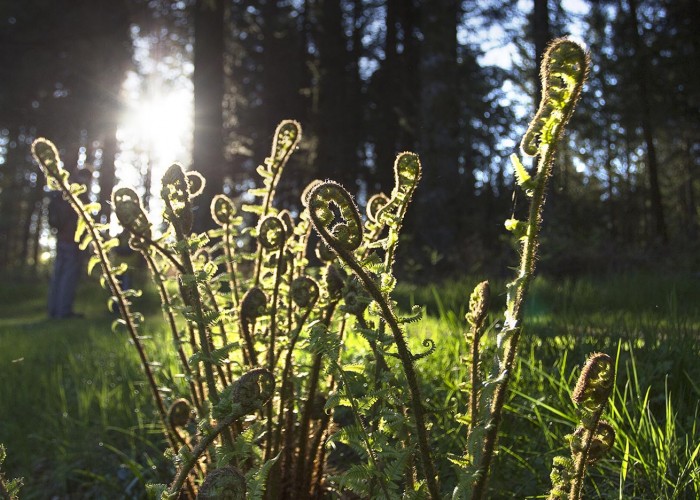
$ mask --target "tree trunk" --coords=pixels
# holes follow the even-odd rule
[[[685,144],[685,158],[683,162],[686,172],[684,186],[686,201],[686,211],[688,220],[687,229],[689,238],[694,241],[697,237],[698,228],[697,219],[697,208],[694,184],[695,179],[694,164],[695,160],[692,154],[692,144],[690,139],[686,139]]]
[[[651,96],[648,87],[648,80],[649,76],[648,63],[639,31],[636,0],[628,0],[630,12],[631,32],[635,54],[639,87],[638,104],[640,108],[643,137],[647,152],[647,169],[650,191],[651,208],[655,224],[655,230],[656,236],[664,246],[668,242],[668,236],[659,182],[658,163],[654,139],[654,132],[651,117],[650,100]]]
[[[115,185],[115,160],[117,152],[117,140],[116,135],[117,129],[117,125],[115,121],[111,121],[107,124],[102,143],[102,162],[100,167],[99,186],[100,190],[99,201],[101,205],[101,211],[100,216],[101,222],[108,223],[111,211],[110,201],[112,191]]]
[[[381,125],[377,129],[375,163],[374,188],[388,193],[392,190],[393,178],[392,166],[396,154],[398,122],[396,112],[398,105],[397,99],[401,86],[397,71],[397,31],[399,0],[387,0],[386,4],[384,58],[382,62],[379,76],[381,79],[378,86],[379,96],[378,105],[379,109],[378,120]]]
[[[421,159],[423,166],[423,180],[417,194],[415,212],[408,217],[416,217],[418,228],[414,233],[419,234],[423,241],[419,243],[441,253],[451,248],[460,230],[460,208],[464,206],[465,198],[474,195],[467,186],[462,186],[463,178],[459,172],[459,143],[460,133],[458,100],[459,94],[457,67],[457,29],[460,3],[455,0],[447,0],[428,7],[423,6],[422,17],[424,39],[421,49],[420,67],[421,89]]]
[[[534,0],[534,8],[532,22],[532,26],[535,49],[535,59],[536,63],[535,70],[535,87],[536,91],[535,98],[535,106],[538,106],[541,99],[542,92],[541,83],[539,77],[539,70],[547,46],[551,38],[549,22],[549,15],[548,0]]]
[[[223,154],[223,115],[222,111],[224,91],[224,66],[223,62],[224,44],[224,0],[197,0],[195,5],[194,22],[195,35],[193,84],[194,92],[193,168],[206,177],[206,185],[203,192],[194,202],[196,206],[194,231],[200,232],[212,227],[209,207],[214,196],[222,190],[225,171],[225,160]]]
[[[615,208],[615,201],[616,199],[614,191],[615,187],[614,180],[614,169],[612,163],[614,157],[614,153],[611,140],[605,135],[604,141],[606,146],[605,165],[605,170],[608,178],[606,187],[608,196],[607,204],[610,227],[610,234],[613,241],[615,241],[617,237],[617,226]]]
[[[347,118],[357,104],[350,102],[348,71],[350,64],[346,38],[342,24],[342,12],[340,0],[318,0],[315,4],[318,22],[316,39],[319,60],[318,87],[318,111],[316,115],[314,128],[318,142],[316,161],[316,171],[318,176],[332,178],[340,182],[353,194],[356,190],[356,181],[358,170],[356,162],[357,144],[352,144],[352,136],[348,132]]]

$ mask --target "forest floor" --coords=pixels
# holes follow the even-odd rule
[[[590,352],[603,351],[618,358],[617,385],[608,418],[614,422],[618,436],[612,456],[591,469],[587,492],[593,498],[700,498],[700,430],[698,426],[700,385],[700,278],[625,274],[617,277],[535,281],[528,305],[526,332],[520,350],[517,378],[508,401],[499,454],[491,483],[491,498],[533,498],[548,492],[551,461],[556,454],[569,455],[565,435],[572,431],[577,415],[568,395],[583,361]],[[94,282],[84,282],[80,289],[75,309],[86,314],[84,319],[48,320],[45,311],[47,280],[17,281],[0,285],[0,442],[7,446],[6,476],[25,478],[21,498],[141,498],[146,482],[169,482],[173,468],[163,456],[164,444],[134,350],[125,335],[110,331],[115,317],[106,310],[107,294]],[[450,479],[448,455],[463,447],[462,427],[455,424],[450,402],[459,392],[459,378],[464,376],[464,312],[475,281],[467,278],[435,286],[399,286],[395,299],[406,309],[414,302],[426,306],[426,318],[409,327],[408,337],[416,347],[425,336],[435,339],[438,350],[419,364],[429,413],[433,415],[433,426],[448,430],[443,433],[433,433],[435,450],[444,458],[439,465],[447,483]],[[137,308],[145,313],[149,353],[167,353],[158,357],[163,385],[174,388],[172,399],[182,385],[161,320],[157,298],[147,292]],[[502,284],[495,284],[495,302],[505,302]]]

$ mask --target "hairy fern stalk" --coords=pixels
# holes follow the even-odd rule
[[[139,332],[142,317],[132,311],[130,298],[138,292],[122,290],[116,276],[125,270],[112,265],[109,252],[116,242],[103,236],[105,229],[92,216],[100,207],[83,204],[79,197],[81,186],[71,184],[52,143],[40,138],[32,149],[52,189],[60,189],[82,219],[75,238],[93,249],[89,272],[99,263],[103,280],[122,316],[114,328],[126,330],[136,346],[161,419],[176,473],[171,483],[148,486],[154,498],[326,498],[351,492],[364,498],[483,497],[523,318],[523,303],[534,272],[541,213],[556,145],[579,97],[589,61],[584,49],[565,39],[551,44],[542,67],[543,101],[522,142],[522,154],[538,157],[537,171],[531,176],[517,158],[513,159],[519,186],[527,192],[531,205],[528,221],[508,221],[506,225],[522,241],[521,264],[509,290],[505,324],[499,335],[499,361],[496,373],[486,377],[479,363],[479,341],[487,325],[489,283],[482,283],[473,294],[468,318],[471,361],[469,411],[471,420],[464,458],[454,460],[459,486],[449,493],[441,483],[432,450],[430,419],[421,394],[420,360],[436,350],[433,340],[423,340],[424,352],[412,352],[406,339],[405,324],[420,320],[421,308],[400,316],[391,297],[396,283],[393,267],[403,220],[422,175],[418,155],[406,151],[395,158],[393,191],[370,197],[364,217],[345,188],[331,181],[314,181],[302,195],[303,210],[296,217],[275,205],[276,186],[303,133],[298,123],[288,120],[278,125],[270,154],[257,169],[261,183],[246,194],[256,202],[241,205],[220,193],[209,207],[216,228],[201,234],[193,234],[193,208],[206,180],[176,164],[163,175],[161,192],[168,229],[157,235],[134,189],[119,186],[112,195],[113,209],[134,251],[141,254],[162,300],[164,317],[186,383],[177,398],[164,398],[159,388],[164,383],[147,356],[147,345]],[[358,363],[348,363],[342,354],[349,335],[359,336],[368,348]],[[352,459],[339,458],[342,449],[351,450]],[[584,436],[584,448],[595,432],[595,427]],[[312,249],[314,229],[321,239]]]

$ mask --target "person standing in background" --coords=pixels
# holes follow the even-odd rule
[[[53,192],[49,205],[49,225],[55,230],[56,238],[56,256],[50,285],[48,301],[48,313],[50,318],[78,318],[85,316],[73,310],[73,305],[79,280],[84,262],[85,251],[80,250],[79,245],[74,239],[78,220],[78,216],[70,205],[59,192]],[[89,192],[92,177],[92,173],[89,169],[83,168],[74,172],[72,181],[87,186]],[[86,193],[80,196],[87,196]]]

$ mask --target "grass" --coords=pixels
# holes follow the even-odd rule
[[[606,418],[613,423],[618,436],[612,455],[591,469],[585,492],[586,498],[700,499],[700,430],[697,423],[700,412],[700,304],[700,280],[685,276],[637,275],[557,281],[536,279],[527,306],[526,324],[515,381],[512,385],[500,441],[502,447],[492,475],[490,498],[541,498],[550,488],[549,473],[554,455],[569,455],[568,443],[563,436],[573,431],[577,418],[570,394],[586,355],[599,350],[617,356],[616,389]],[[464,445],[464,425],[455,425],[466,411],[466,396],[461,386],[467,378],[467,365],[461,361],[467,350],[462,337],[466,301],[477,280],[467,279],[441,284],[439,288],[400,287],[400,304],[422,303],[435,315],[411,327],[410,336],[416,351],[423,337],[431,337],[439,344],[435,355],[418,363],[433,410],[434,426],[451,431],[439,435],[439,449],[460,455]],[[499,313],[503,302],[502,295],[496,306]],[[493,323],[501,319],[501,314],[492,315]],[[493,288],[497,293],[504,288],[497,284]],[[493,336],[484,343],[493,344]]]
[[[591,468],[585,491],[587,498],[700,499],[700,406],[700,327],[700,280],[687,277],[630,275],[556,282],[538,279],[534,284],[516,377],[508,400],[499,453],[490,484],[490,498],[541,498],[549,490],[549,471],[554,455],[569,453],[565,435],[573,430],[576,415],[569,394],[587,353],[600,350],[617,356],[617,384],[607,419],[616,427],[617,439],[612,455]],[[112,316],[106,311],[106,293],[92,282],[82,285],[77,308],[87,313],[87,320],[47,321],[44,311],[46,284],[40,282],[5,285],[0,290],[0,439],[8,447],[7,476],[25,476],[22,498],[139,498],[145,481],[169,481],[172,469],[162,455],[164,445],[134,351],[123,334],[111,333]],[[425,350],[419,343],[427,336],[437,341],[436,353],[416,363],[434,430],[431,435],[441,477],[446,485],[454,478],[448,456],[461,454],[465,439],[466,365],[461,361],[467,350],[463,338],[465,305],[476,280],[465,279],[442,284],[436,289],[401,286],[396,297],[404,307],[413,302],[426,305],[429,315],[422,322],[411,325],[408,336],[415,353]],[[146,311],[149,353],[170,353],[169,340],[161,326],[157,304],[150,294],[138,309]],[[161,359],[160,383],[177,391],[181,383],[169,358]],[[492,321],[500,320],[496,304]]]
[[[93,282],[82,286],[76,303],[77,309],[86,312],[87,319],[49,321],[45,314],[46,286],[40,282],[5,286],[0,293],[0,381],[0,439],[10,451],[5,466],[9,476],[24,476],[26,485],[22,490],[22,498],[90,498],[131,496],[141,490],[145,480],[167,479],[171,472],[162,457],[162,432],[153,426],[156,418],[137,358],[125,335],[111,333],[112,316],[106,310],[106,293]],[[151,351],[167,352],[169,347],[160,332],[152,331]]]

